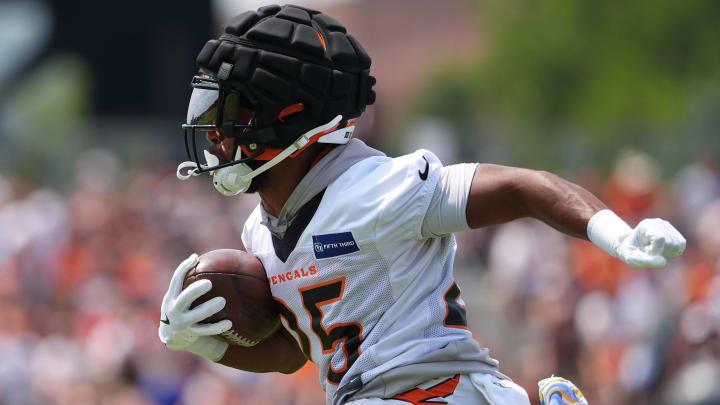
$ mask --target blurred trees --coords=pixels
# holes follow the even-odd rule
[[[491,133],[510,149],[514,163],[546,168],[574,168],[595,164],[605,168],[621,145],[635,146],[658,157],[667,170],[672,170],[699,151],[720,157],[717,130],[720,118],[720,1],[651,0],[592,2],[572,1],[486,0],[477,8],[487,40],[487,49],[477,50],[471,68],[452,68],[441,71],[416,99],[415,112],[420,115],[438,116],[452,122],[463,136],[470,137]]]
[[[84,149],[101,146],[111,150],[126,162],[143,163],[157,161],[160,153],[183,157],[182,132],[179,128],[191,89],[188,83],[197,69],[194,63],[196,55],[213,31],[210,2],[149,3],[139,0],[106,3],[87,0],[68,1],[56,0],[25,0],[4,3],[0,0],[0,36],[4,41],[0,46],[0,175],[21,176],[25,182],[63,187],[71,184],[77,156]]]

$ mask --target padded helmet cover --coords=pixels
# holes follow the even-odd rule
[[[297,136],[340,115],[346,120],[357,117],[376,99],[372,87],[376,81],[369,73],[371,59],[358,41],[336,20],[318,11],[292,5],[272,5],[243,13],[233,18],[224,28],[219,38],[208,41],[196,59],[201,70],[214,76],[221,85],[244,93],[255,111],[254,132],[273,131],[262,138],[270,140],[264,145],[269,148],[283,148],[293,142]],[[303,103],[303,111],[281,121],[277,118],[282,110],[297,103]]]

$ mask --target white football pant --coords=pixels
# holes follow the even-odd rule
[[[469,375],[464,375],[435,379],[419,385],[414,389],[395,396],[394,399],[368,398],[352,400],[345,405],[399,405],[436,403],[445,403],[449,405],[531,405],[526,392],[523,388],[511,381],[501,379],[491,374],[477,373]]]

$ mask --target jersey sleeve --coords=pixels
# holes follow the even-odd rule
[[[463,163],[443,167],[421,227],[421,234],[424,238],[444,236],[454,232],[469,230],[470,228],[467,222],[466,210],[469,193],[477,164]]]
[[[423,239],[422,230],[422,225],[441,175],[442,163],[432,152],[425,150],[419,150],[414,153],[393,159],[388,163],[390,166],[378,183],[378,192],[382,195],[376,227],[376,239],[387,248],[408,239]]]

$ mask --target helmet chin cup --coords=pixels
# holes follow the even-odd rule
[[[213,182],[214,186],[218,192],[226,196],[233,196],[248,190],[253,179],[247,175],[254,171],[245,163],[238,164],[216,170],[213,173]]]
[[[346,144],[349,140],[355,127],[347,127],[340,130],[335,130],[342,120],[342,116],[338,115],[332,120],[309,131],[297,138],[294,142],[273,158],[254,170],[248,164],[230,162],[231,165],[208,171],[213,177],[213,185],[220,194],[227,196],[233,196],[246,191],[249,189],[253,178],[265,172],[293,154],[307,146],[315,136],[320,136],[316,140],[323,143]],[[177,177],[181,180],[186,180],[201,173],[196,162],[188,161],[180,164],[177,169]],[[204,153],[207,164],[200,166],[204,168],[216,166],[220,163],[219,158],[205,149]],[[242,148],[236,148],[235,161],[242,160]],[[187,169],[187,174],[182,172]]]

